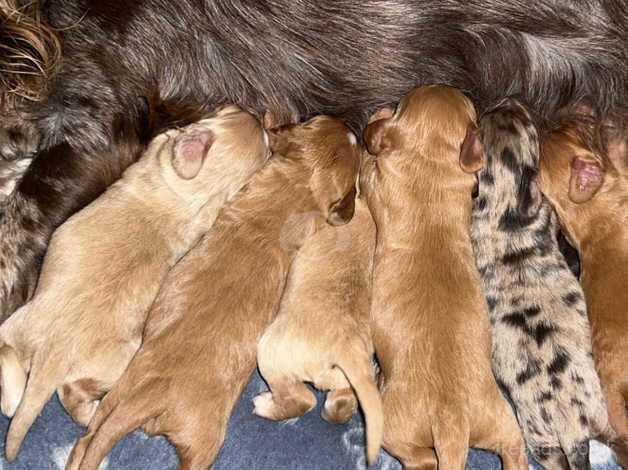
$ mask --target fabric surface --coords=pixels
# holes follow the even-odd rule
[[[324,395],[318,392],[319,404],[317,409],[298,419],[277,423],[253,416],[251,399],[258,393],[268,389],[256,372],[235,410],[229,425],[227,439],[212,470],[300,470],[365,469],[363,422],[358,413],[347,425],[333,425],[326,422],[319,416]],[[2,435],[2,459],[0,463],[0,470],[59,470],[63,469],[73,443],[83,432],[83,428],[74,424],[55,397],[47,405],[27,436],[17,460],[9,465],[4,458],[4,439],[8,425],[7,418],[0,419],[0,431]],[[150,438],[137,430],[118,443],[100,468],[104,470],[167,470],[176,469],[178,461],[174,450],[163,437]],[[491,470],[501,468],[499,458],[490,452],[470,450],[466,469],[477,470]],[[591,447],[591,460],[594,470],[617,470],[612,454],[606,447],[594,442]],[[374,468],[378,470],[401,470],[399,463],[382,451]],[[532,470],[540,467],[531,465]]]

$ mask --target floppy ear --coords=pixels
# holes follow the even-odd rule
[[[173,157],[172,158],[172,166],[179,177],[188,180],[194,178],[199,172],[202,166],[207,153],[216,138],[211,130],[202,130],[200,131],[194,131],[178,136],[175,140]]]
[[[379,154],[390,146],[390,139],[388,135],[389,128],[388,130],[389,119],[382,119],[375,121],[368,125],[364,133],[365,142],[368,150],[372,155],[377,155]]]
[[[327,219],[327,223],[333,226],[339,226],[347,223],[353,218],[355,207],[356,187],[354,186],[341,200],[336,202],[331,205]]]
[[[388,106],[384,106],[371,115],[368,121],[368,125],[382,119],[388,119],[392,117],[395,111],[394,107]]]
[[[569,188],[569,197],[571,201],[578,204],[588,201],[597,193],[603,182],[603,171],[599,163],[595,159],[577,156],[573,160],[571,166],[571,172]]]
[[[477,127],[474,123],[468,125],[465,138],[461,146],[459,161],[461,168],[467,173],[475,173],[483,168],[485,159],[483,146],[479,135],[479,131]]]

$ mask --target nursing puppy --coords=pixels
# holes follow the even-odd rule
[[[606,442],[611,436],[607,412],[591,355],[591,339],[582,290],[560,252],[557,237],[559,222],[548,200],[540,193],[537,183],[537,172],[539,161],[539,142],[536,129],[527,111],[515,100],[509,99],[481,118],[480,127],[487,162],[478,175],[479,187],[472,218],[472,235],[478,268],[484,282],[493,334],[493,371],[513,400],[527,445],[534,456],[545,468],[589,469],[589,439],[601,437]]]
[[[628,12],[624,2],[616,0],[587,0],[586,5],[570,0],[488,0],[476,3],[462,0],[334,0],[334,9],[317,0],[214,1],[206,0],[178,0],[176,9],[162,0],[57,0],[51,1],[1,0],[0,102],[17,101],[41,134],[36,159],[0,216],[0,322],[26,301],[30,290],[24,287],[36,280],[44,250],[54,229],[101,193],[119,174],[108,169],[129,161],[115,159],[115,122],[123,115],[128,128],[135,128],[145,112],[135,104],[138,97],[157,95],[167,100],[185,99],[212,109],[225,102],[236,102],[260,112],[269,108],[286,122],[322,113],[339,115],[361,129],[369,113],[385,103],[393,102],[418,83],[446,83],[467,91],[482,110],[509,94],[520,94],[538,113],[551,119],[557,109],[589,94],[602,111],[614,105],[626,105],[627,49],[625,45]],[[0,139],[0,158],[16,158],[12,143]],[[41,100],[33,102],[14,98],[25,91]],[[319,31],[329,25],[334,25],[324,36]],[[63,61],[56,60],[61,42]]]
[[[354,209],[355,184],[361,151],[355,137],[341,121],[322,115],[300,125],[283,128],[270,134],[274,154],[269,164],[223,209],[210,232],[170,272],[150,312],[142,345],[122,377],[101,403],[90,423],[87,434],[77,444],[68,463],[68,469],[95,469],[116,441],[140,425],[148,434],[164,434],[176,447],[183,469],[204,469],[212,463],[223,441],[229,416],[255,367],[255,350],[260,336],[276,314],[290,264],[298,248],[325,220],[332,225],[344,224],[351,219]]]
[[[375,227],[368,209],[363,200],[357,199],[354,218],[345,228],[326,227],[310,238],[300,251],[292,265],[277,317],[264,333],[257,348],[258,366],[271,391],[258,395],[254,400],[254,414],[270,419],[279,420],[301,416],[316,405],[316,397],[302,382],[310,382],[318,389],[329,390],[322,413],[323,418],[334,423],[343,423],[349,420],[357,408],[356,393],[364,412],[367,424],[367,460],[371,464],[375,461],[381,442],[383,421],[381,399],[375,382],[372,364],[373,348],[370,329],[370,299],[372,262],[375,240]]]
[[[394,113],[384,111],[367,128],[365,137],[369,151],[376,156],[368,162],[363,173],[363,188],[377,227],[377,239],[374,262],[372,312],[375,350],[381,366],[384,415],[384,449],[400,459],[405,469],[464,469],[469,445],[492,450],[500,454],[505,469],[528,469],[522,437],[511,409],[499,391],[490,368],[491,339],[484,296],[473,256],[469,231],[474,174],[483,162],[482,148],[475,129],[475,111],[470,101],[456,89],[440,86],[420,87],[404,97]]]
[[[623,466],[628,469],[628,293],[626,286],[628,275],[628,154],[626,144],[628,133],[612,129],[608,139],[608,152],[594,152],[589,144],[580,138],[585,132],[577,126],[566,124],[543,138],[540,168],[540,187],[554,205],[564,230],[579,252],[582,268],[581,283],[584,290],[593,343],[593,356],[608,409],[610,423],[619,436],[618,441],[611,444]]]
[[[2,383],[2,412],[10,416],[17,410],[7,437],[7,458],[13,459],[24,435],[51,395],[57,390],[61,402],[78,424],[87,425],[100,398],[117,381],[139,346],[146,315],[168,270],[211,226],[220,208],[264,163],[268,156],[267,135],[255,117],[231,105],[210,117],[186,128],[169,131],[157,137],[139,162],[128,169],[120,180],[102,196],[59,228],[53,236],[34,298],[0,328],[0,359]],[[27,372],[29,377],[24,391]]]

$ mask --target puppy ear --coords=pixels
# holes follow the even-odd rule
[[[483,146],[479,135],[479,131],[477,127],[474,123],[468,125],[465,138],[461,146],[459,161],[461,168],[467,173],[475,173],[483,168],[485,159]]]
[[[371,115],[368,121],[368,125],[382,119],[387,119],[391,118],[394,114],[395,110],[392,106],[384,106]]]
[[[331,205],[327,219],[327,223],[333,226],[340,226],[349,222],[352,218],[354,214],[355,208],[356,187],[354,186],[341,200],[336,202]]]
[[[197,176],[203,164],[206,155],[214,141],[215,137],[210,129],[182,134],[176,138],[174,146],[174,151],[172,159],[172,165],[177,175],[183,179],[189,180]]]
[[[389,128],[388,130],[389,119],[380,119],[368,125],[364,133],[365,142],[368,150],[372,155],[378,155],[383,151],[390,147],[390,139],[388,135]]]
[[[603,171],[600,165],[595,159],[577,156],[572,160],[569,190],[569,197],[571,201],[578,204],[583,203],[591,199],[601,187],[604,178]]]

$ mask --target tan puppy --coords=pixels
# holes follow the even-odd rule
[[[139,346],[146,315],[168,270],[210,228],[220,208],[264,163],[269,155],[268,138],[259,122],[251,115],[231,106],[202,121],[182,129],[169,131],[156,137],[140,161],[125,172],[122,178],[97,200],[63,224],[52,237],[34,299],[8,319],[0,329],[0,336],[5,346],[0,352],[2,371],[2,411],[9,416],[18,408],[7,436],[7,459],[13,460],[25,434],[55,389],[64,406],[79,424],[87,425],[100,398],[119,378]],[[28,370],[28,383],[20,404]]]
[[[352,217],[354,209],[354,191],[361,150],[346,126],[336,119],[321,115],[301,125],[289,126],[271,134],[271,146],[275,152],[270,162],[220,214],[211,231],[170,272],[149,315],[143,344],[121,379],[101,403],[89,426],[86,436],[79,441],[70,458],[67,469],[95,469],[118,439],[141,425],[148,434],[165,434],[176,447],[183,469],[205,469],[212,463],[223,441],[229,416],[255,367],[255,349],[260,336],[276,314],[289,267],[296,250],[325,220],[334,225],[346,223]]]
[[[258,367],[271,390],[254,398],[254,414],[276,420],[297,417],[309,411],[316,405],[316,397],[302,382],[312,382],[318,389],[329,390],[322,414],[323,418],[333,423],[343,423],[349,420],[358,406],[352,387],[359,397],[367,422],[367,458],[370,465],[375,461],[381,442],[383,420],[381,400],[375,381],[371,360],[373,349],[370,331],[370,290],[372,259],[375,241],[375,227],[368,209],[363,201],[357,199],[355,216],[346,227],[326,227],[310,238],[301,250],[292,265],[277,317],[264,333],[258,345]]]
[[[593,151],[580,139],[584,130],[575,125],[566,125],[549,134],[543,139],[540,166],[540,184],[543,191],[554,205],[567,236],[579,252],[582,267],[581,282],[584,292],[591,327],[594,359],[606,401],[611,425],[619,436],[618,442],[611,444],[623,466],[628,466],[628,290],[625,283],[628,278],[628,152],[626,146],[626,134],[611,132],[607,155]]]
[[[372,305],[374,345],[382,370],[382,391],[384,410],[384,448],[402,461],[405,469],[429,469],[460,470],[464,468],[469,445],[491,450],[500,454],[505,469],[528,469],[523,440],[512,410],[499,391],[491,370],[491,342],[487,308],[472,250],[469,229],[475,178],[473,173],[483,165],[483,152],[475,127],[475,111],[470,101],[456,89],[440,86],[424,86],[405,96],[394,113],[384,111],[366,128],[365,137],[369,151],[376,156],[367,163],[362,176],[362,186],[377,227],[377,241],[374,261]]]

